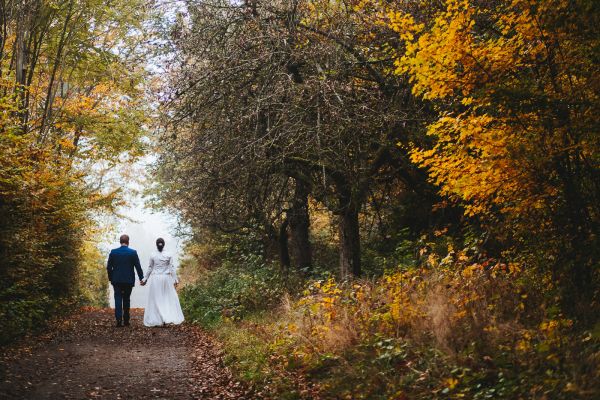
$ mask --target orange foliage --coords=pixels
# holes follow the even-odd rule
[[[572,165],[585,165],[597,170],[592,159],[598,148],[598,141],[592,130],[598,114],[598,81],[590,59],[591,50],[600,40],[585,38],[578,26],[590,22],[570,8],[574,2],[559,0],[495,2],[482,3],[470,0],[449,0],[429,19],[403,11],[389,11],[390,24],[406,45],[396,56],[396,74],[408,74],[413,85],[413,92],[425,99],[435,101],[440,114],[439,119],[428,127],[428,134],[436,140],[432,149],[414,147],[411,160],[429,170],[432,180],[441,187],[443,193],[467,203],[467,214],[488,214],[498,209],[507,214],[516,215],[543,209],[549,213],[555,209],[554,202],[564,188],[566,179],[576,179]]]

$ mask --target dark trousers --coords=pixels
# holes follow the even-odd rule
[[[121,321],[124,316],[125,321],[129,321],[130,315],[130,296],[134,285],[122,283],[113,283],[115,306],[115,316],[117,321]]]

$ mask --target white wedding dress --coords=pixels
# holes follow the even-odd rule
[[[175,268],[171,255],[163,251],[153,253],[150,259],[148,270],[143,282],[146,282],[152,277],[149,283],[149,290],[147,303],[144,314],[144,325],[149,327],[172,323],[173,324],[179,324],[184,321],[184,317],[174,285],[178,280]]]

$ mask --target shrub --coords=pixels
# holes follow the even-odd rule
[[[477,399],[500,398],[541,398],[564,399],[593,398],[599,394],[600,330],[582,331],[560,311],[560,289],[549,274],[542,274],[519,263],[493,259],[480,252],[475,239],[468,240],[465,248],[456,251],[451,239],[438,235],[432,243],[419,238],[413,260],[408,245],[397,251],[407,262],[377,278],[340,282],[327,273],[314,275],[300,294],[289,290],[301,284],[297,278],[288,278],[271,264],[265,264],[259,256],[238,257],[239,262],[228,260],[215,270],[205,273],[197,284],[184,289],[182,299],[189,318],[211,328],[224,343],[227,361],[240,377],[254,384],[264,395],[292,399],[399,399],[462,398]]]
[[[272,264],[267,264],[263,262],[261,257],[257,255],[247,255],[239,258],[239,262],[228,260],[216,269],[204,272],[197,282],[183,288],[181,295],[182,306],[189,319],[206,327],[213,326],[224,319],[237,320],[249,314],[271,309],[277,307],[288,287],[294,286],[293,282],[298,279],[282,273],[279,269]]]
[[[425,250],[422,255],[425,262],[418,268],[399,269],[373,281],[337,282],[333,279],[312,282],[298,301],[291,302],[274,326],[273,351],[287,368],[301,371],[319,384],[326,398],[543,398],[552,392],[552,398],[590,398],[599,393],[597,372],[600,362],[600,340],[594,333],[574,331],[572,320],[565,318],[554,306],[556,289],[550,277],[537,275],[517,264],[479,258],[466,249],[442,258]]]

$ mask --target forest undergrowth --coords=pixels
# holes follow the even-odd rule
[[[517,262],[506,262],[487,257],[474,244],[458,249],[449,237],[432,235],[430,243],[424,238],[414,243],[413,251],[401,259],[413,258],[411,263],[401,264],[376,278],[341,281],[326,273],[309,279],[282,273],[277,265],[262,263],[259,256],[236,258],[232,256],[215,270],[200,272],[199,282],[184,287],[182,299],[186,313],[193,321],[211,329],[224,345],[226,361],[242,379],[278,398],[301,399],[321,398],[336,399],[428,399],[432,398],[475,399],[592,399],[599,395],[600,323],[585,329],[576,329],[573,321],[560,311],[560,292],[549,275],[541,275]],[[189,259],[186,274],[195,268]]]

